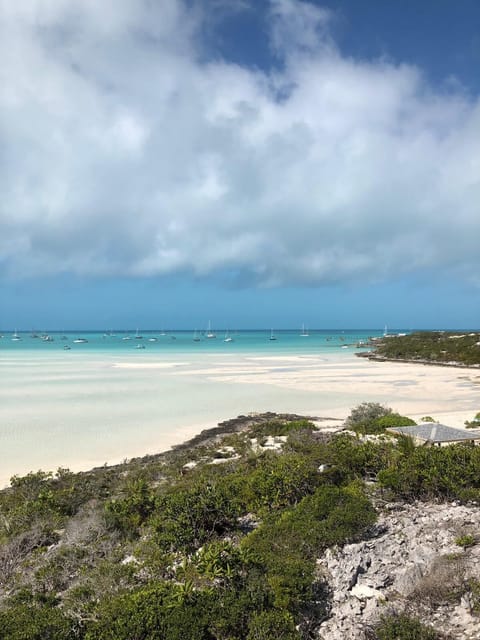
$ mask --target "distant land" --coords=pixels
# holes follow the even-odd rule
[[[465,333],[445,331],[433,331],[429,332],[415,332],[405,335],[387,335],[380,339],[375,339],[370,343],[374,348],[373,352],[358,354],[363,356],[378,360],[394,360],[432,364],[475,367],[480,365],[480,332],[476,331]]]

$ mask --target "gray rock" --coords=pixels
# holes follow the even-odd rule
[[[466,553],[466,576],[480,579],[480,543],[464,552],[454,543],[461,530],[468,526],[471,531],[480,531],[480,508],[476,506],[422,504],[402,505],[396,503],[387,506],[380,517],[376,530],[377,536],[370,540],[348,545],[341,549],[328,550],[317,562],[319,571],[326,576],[333,594],[331,616],[320,625],[317,636],[323,640],[363,640],[365,628],[374,624],[385,609],[384,601],[388,601],[388,607],[400,611],[410,606],[424,622],[440,630],[452,640],[480,640],[480,620],[471,615],[471,603],[466,595],[461,602],[448,602],[433,610],[428,608],[427,604],[419,601],[411,602],[411,595],[434,567],[439,557]]]

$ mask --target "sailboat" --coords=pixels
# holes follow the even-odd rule
[[[195,329],[193,337],[193,341],[195,342],[199,342],[200,340],[200,338],[196,329]]]
[[[269,340],[272,341],[273,341],[277,339],[275,335],[274,334],[273,329],[272,327],[271,332]]]
[[[302,325],[302,331],[300,335],[302,337],[309,337],[309,335],[308,330],[305,329],[305,325],[303,323]]]
[[[208,327],[206,337],[207,338],[209,339],[216,338],[216,334],[211,330],[211,324],[209,320]]]
[[[232,342],[233,340],[233,338],[229,335],[229,331],[227,330],[225,334],[224,341],[225,342]]]
[[[17,330],[16,328],[15,331],[11,339],[13,341],[21,341],[21,337],[18,335]]]

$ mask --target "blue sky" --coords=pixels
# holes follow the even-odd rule
[[[480,322],[480,4],[474,0],[396,0],[343,1],[255,0],[122,0],[25,0],[21,3],[0,3],[0,52],[2,56],[0,113],[0,328],[157,328],[230,327],[375,328],[479,328]]]

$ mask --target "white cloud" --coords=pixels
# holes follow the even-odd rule
[[[329,13],[307,3],[271,0],[271,42],[283,62],[283,68],[264,72],[241,67],[225,60],[205,61],[201,37],[204,15],[176,0],[147,1],[27,0],[17,3],[0,0],[0,87],[0,267],[5,277],[72,272],[89,275],[153,275],[184,271],[204,276],[228,270],[260,285],[303,284],[353,280],[374,281],[422,269],[439,269],[475,281],[480,265],[478,242],[480,235],[480,104],[454,84],[447,95],[428,86],[420,70],[411,66],[351,60],[336,49],[328,34]]]

